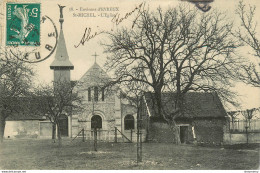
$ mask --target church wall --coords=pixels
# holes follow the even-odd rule
[[[93,115],[93,105],[94,107],[94,115],[99,115],[102,119],[102,129],[98,129],[98,140],[114,141],[115,135],[115,127],[117,127],[128,139],[132,139],[133,142],[136,142],[137,138],[137,111],[135,107],[131,105],[127,104],[122,104],[122,100],[118,98],[117,94],[109,94],[111,95],[104,100],[106,101],[102,101],[94,102],[95,103],[86,101],[87,97],[85,97],[85,109],[83,113],[75,116],[72,120],[73,134],[72,136],[74,137],[78,134],[80,130],[84,128],[86,137],[86,140],[93,140],[93,129],[91,129],[91,118]],[[127,114],[133,115],[134,119],[134,127],[133,131],[124,129],[124,119]],[[118,142],[123,142],[128,140],[123,138],[121,134],[117,132]],[[145,129],[142,129],[142,135],[143,141],[145,141],[146,135]],[[87,95],[86,91],[83,95]],[[77,124],[77,127],[74,125]]]
[[[94,137],[91,131],[91,119],[93,115],[99,115],[102,119],[102,129],[100,129],[100,133],[99,133],[101,136],[106,133],[108,137],[110,132],[112,136],[112,131],[114,131],[115,123],[115,100],[114,95],[110,95],[109,97],[105,97],[104,101],[101,100],[101,95],[99,95],[99,102],[87,101],[88,97],[88,92],[84,92],[82,93],[85,97],[84,105],[85,109],[83,113],[77,115],[73,115],[72,122],[72,137],[75,137],[79,132],[82,129],[86,130],[86,134],[88,138]],[[108,132],[103,132],[106,131]]]
[[[134,118],[134,127],[133,131],[132,129],[133,133],[136,133],[137,131],[137,110],[135,106],[124,104],[122,104],[121,110],[122,108],[121,115],[122,122],[121,131],[124,133],[131,133],[130,131],[132,130],[126,130],[125,129],[125,123],[124,125],[125,121],[124,120],[126,115],[132,115]]]
[[[71,130],[72,136],[70,137],[75,137],[79,132],[80,131],[79,124],[78,115],[77,114],[73,114],[72,117],[72,122],[71,127],[72,129]]]

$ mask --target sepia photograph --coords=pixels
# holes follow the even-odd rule
[[[66,170],[77,172],[100,170],[105,171],[110,170],[163,170],[195,172],[206,171],[253,173],[258,173],[260,168],[260,17],[260,0],[254,0],[90,0],[0,0],[0,173],[19,173],[48,171],[59,172]]]

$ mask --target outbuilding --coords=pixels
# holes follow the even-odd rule
[[[195,141],[199,143],[216,144],[222,144],[224,141],[224,133],[228,131],[229,127],[228,128],[229,123],[227,114],[217,93],[190,92],[185,94],[184,98],[183,107],[184,107],[182,115],[176,118],[176,122],[179,130],[180,139],[181,143],[192,143]],[[147,141],[166,142],[174,142],[174,134],[167,123],[163,118],[158,115],[157,106],[154,97],[154,93],[148,92],[144,96],[144,102],[143,107],[145,114],[143,118],[146,123],[144,123],[147,131]],[[173,111],[174,107],[174,99],[177,93],[170,92],[162,93],[162,102],[164,111],[169,114]]]

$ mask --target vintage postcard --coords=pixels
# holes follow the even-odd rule
[[[167,170],[197,172],[201,170],[238,170],[234,172],[259,172],[260,116],[260,5],[259,0],[244,1],[232,0],[109,0],[29,0],[1,0],[0,5],[0,171],[5,172],[30,172],[34,170]]]

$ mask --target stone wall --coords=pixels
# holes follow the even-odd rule
[[[221,144],[223,141],[224,136],[224,132],[225,120],[219,119],[198,119],[200,120],[195,120],[193,121],[195,132],[197,142],[201,143],[216,144]]]
[[[40,130],[39,137],[42,138],[47,138],[51,139],[52,137],[52,130],[53,126],[51,122],[47,121],[39,121],[39,126]]]
[[[189,124],[185,124],[184,126],[188,126],[187,141],[187,143],[192,143],[194,140],[193,132],[192,130],[192,126],[194,126],[194,132],[197,142],[201,143],[214,144],[219,144],[223,143],[224,133],[225,124],[225,120],[215,119],[208,120],[206,119],[202,119],[198,120],[195,120]],[[148,133],[147,140],[155,142],[174,142],[174,134],[167,123],[165,122],[152,122],[150,121],[148,129]],[[183,126],[183,124],[178,122],[178,126]]]
[[[27,120],[23,121],[6,121],[5,131],[4,136],[6,138],[12,138],[10,139],[19,138],[35,138],[39,137],[40,133],[39,130],[39,121],[37,120]]]
[[[245,133],[225,133],[224,136],[224,144],[234,144],[247,143],[247,134]],[[260,143],[260,132],[252,132],[248,133],[248,142],[251,143]]]
[[[164,122],[150,122],[149,125],[148,129],[148,133],[147,140],[153,142],[166,142],[173,143],[174,141],[174,137],[173,133],[170,129],[169,125]]]

